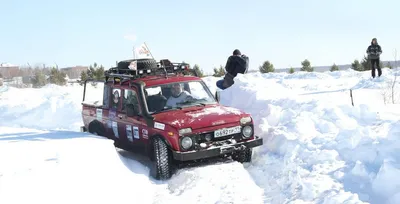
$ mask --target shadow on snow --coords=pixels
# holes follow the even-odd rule
[[[13,142],[25,140],[26,141],[43,141],[48,140],[67,139],[84,138],[105,139],[105,138],[86,133],[72,131],[52,130],[48,130],[50,131],[36,132],[23,132],[13,133],[1,134],[0,132],[0,141],[13,141]]]

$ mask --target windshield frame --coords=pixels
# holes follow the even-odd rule
[[[166,83],[162,83],[150,86],[144,86],[142,90],[147,91],[148,88],[152,88],[166,86],[173,85],[171,84],[184,83],[196,82],[200,83],[203,88],[212,100],[213,101],[208,101],[199,103],[187,104],[183,104],[176,107],[169,108],[161,111],[157,111],[155,112],[149,111],[147,101],[145,97],[144,100],[145,101],[147,110],[146,111],[151,115],[157,114],[163,112],[169,111],[186,108],[196,106],[198,106],[202,104],[209,105],[213,105],[218,103],[218,102],[215,97],[211,92],[211,91],[208,87],[203,80],[199,79],[200,80],[182,80]]]

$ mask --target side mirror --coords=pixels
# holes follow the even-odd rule
[[[137,116],[139,115],[138,106],[136,106],[133,104],[126,104],[126,111],[127,111],[126,115],[129,117]]]

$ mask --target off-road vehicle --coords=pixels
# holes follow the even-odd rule
[[[248,114],[234,108],[221,105],[216,99],[194,69],[191,69],[188,63],[172,63],[168,60],[162,60],[158,62],[152,59],[135,59],[118,62],[117,66],[105,71],[105,81],[86,80],[84,86],[82,116],[84,125],[80,130],[109,138],[114,141],[115,146],[123,149],[144,152],[154,163],[155,179],[167,179],[171,177],[174,167],[181,162],[225,156],[230,156],[234,160],[241,162],[251,162],[252,148],[263,144],[262,138],[255,136],[252,117]]]

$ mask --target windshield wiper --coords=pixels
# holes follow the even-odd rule
[[[157,111],[153,112],[153,114],[159,113],[164,111],[173,110],[178,110],[176,109],[182,110],[182,107],[176,106],[178,107],[167,107]]]
[[[177,103],[176,104],[186,105],[195,103],[195,101],[186,101]]]

